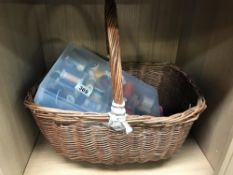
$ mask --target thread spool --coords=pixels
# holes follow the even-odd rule
[[[72,57],[68,56],[65,58],[66,63],[70,66],[76,69],[77,71],[82,72],[85,70],[87,63],[87,61],[81,60],[79,60],[78,64]]]
[[[63,70],[60,75],[61,78],[71,82],[75,84],[78,84],[80,82],[80,78],[77,77],[71,74],[64,70]]]
[[[140,103],[137,108],[139,108],[137,109],[143,112],[148,113],[148,114],[151,113],[151,110],[154,105],[154,100],[146,96],[144,96],[140,99]]]
[[[128,82],[123,86],[123,90],[124,96],[125,97],[128,99],[131,97],[134,91],[134,84],[130,81]]]

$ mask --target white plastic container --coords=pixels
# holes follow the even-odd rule
[[[111,77],[108,62],[107,62],[98,56],[84,49],[79,48],[72,44],[69,44],[62,54],[53,66],[41,83],[39,87],[34,100],[36,104],[43,106],[64,109],[71,110],[75,110],[87,112],[109,112],[111,107],[112,99],[112,94]],[[153,87],[130,75],[123,71],[123,91],[126,103],[126,112],[129,114],[137,114],[142,115],[149,114],[159,116],[160,114],[160,110],[157,90]]]

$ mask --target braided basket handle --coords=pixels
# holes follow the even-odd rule
[[[125,130],[127,134],[131,132],[133,130],[126,120],[127,115],[126,112],[125,107],[125,103],[123,97],[122,76],[121,56],[120,52],[119,33],[117,19],[117,12],[115,0],[105,0],[105,25],[107,33],[107,45],[108,51],[110,58],[110,65],[112,84],[112,94],[113,100],[111,108],[111,112],[109,113],[109,117],[110,116],[108,125],[115,130],[120,131]]]
[[[121,104],[124,102],[123,97],[122,78],[121,54],[120,49],[119,37],[119,33],[117,19],[117,12],[115,0],[105,0],[105,24],[107,35],[107,44],[108,52],[110,56],[110,66],[112,82],[112,95],[113,99],[116,104]]]

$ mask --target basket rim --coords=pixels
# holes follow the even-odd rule
[[[161,66],[168,66],[173,69],[181,73],[193,87],[198,97],[197,102],[195,106],[189,108],[182,112],[173,114],[169,116],[159,116],[159,117],[148,115],[128,115],[127,118],[128,123],[138,123],[158,125],[170,125],[193,122],[193,121],[197,120],[199,116],[207,107],[205,97],[200,94],[199,90],[195,84],[188,76],[188,75],[175,65],[170,63],[151,63],[152,65]],[[33,102],[33,95],[36,90],[38,86],[36,84],[32,89],[28,91],[27,95],[24,101],[24,105],[31,110],[32,113],[44,113],[44,115],[36,116],[40,118],[45,118],[53,120],[57,122],[65,121],[68,122],[76,122],[79,120],[87,120],[107,122],[109,119],[108,113],[85,112],[76,111],[70,110],[65,110],[56,108],[46,107],[38,105]],[[53,116],[47,115],[45,113],[53,113]],[[136,63],[134,62],[126,62],[129,63]]]

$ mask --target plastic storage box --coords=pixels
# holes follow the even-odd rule
[[[35,103],[43,106],[71,110],[75,110],[87,112],[109,112],[111,107],[112,99],[112,92],[111,77],[109,69],[108,62],[96,55],[84,49],[77,47],[73,44],[69,44],[62,54],[48,73],[40,85],[34,99]],[[159,116],[160,114],[160,110],[157,90],[153,87],[130,75],[123,71],[123,90],[126,106],[126,112],[129,114],[137,114],[141,115],[148,114]]]

